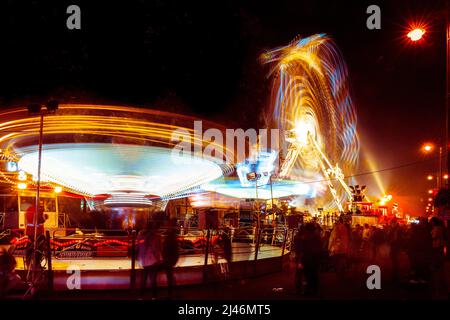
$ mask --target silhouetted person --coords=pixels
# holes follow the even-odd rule
[[[350,240],[348,229],[343,222],[343,218],[339,218],[338,222],[335,225],[331,233],[329,241],[329,253],[336,271],[341,272],[346,268],[348,255],[349,254]]]
[[[444,251],[445,239],[445,231],[443,221],[436,217],[433,217],[430,221],[431,229],[432,245],[431,266],[432,288],[434,297],[440,298],[441,297],[448,297],[448,292],[446,283],[445,268],[445,255]]]
[[[438,217],[433,217],[430,221],[431,226],[432,246],[432,265],[433,269],[439,269],[444,263],[444,244],[445,240],[444,233],[444,229],[442,221]]]
[[[16,261],[13,255],[8,251],[3,248],[0,252],[0,299],[4,297],[8,292],[10,290],[16,286],[21,281],[20,277],[16,274],[15,269],[16,265]]]
[[[216,242],[220,250],[214,252],[214,258],[217,263],[221,257],[223,259],[227,262],[220,264],[221,271],[227,279],[230,271],[230,267],[232,260],[232,246],[231,233],[231,229],[226,226],[220,234]]]
[[[297,265],[297,269],[300,269],[306,280],[306,289],[304,293],[308,295],[311,294],[317,294],[319,285],[319,271],[322,252],[322,247],[320,235],[316,231],[315,225],[312,223],[307,223],[299,233],[295,241],[296,254],[299,265]],[[301,277],[297,281],[297,290],[302,288],[302,284],[298,282],[302,280]]]
[[[400,226],[395,218],[391,220],[391,221],[389,226],[387,230],[387,239],[389,243],[390,247],[390,257],[392,264],[392,277],[394,281],[398,280],[399,258],[401,250],[402,244],[402,231]]]
[[[41,266],[42,255],[41,253],[45,238],[45,231],[44,224],[48,216],[44,214],[44,207],[40,205],[37,216],[36,232],[37,250],[38,250],[34,256],[35,260],[35,266],[39,269]],[[25,233],[30,241],[26,249],[26,262],[28,266],[31,261],[31,258],[33,254],[34,245],[35,237],[35,227],[34,222],[36,210],[36,206],[32,205],[26,210],[25,214],[26,222],[26,226]]]
[[[427,282],[430,278],[430,261],[432,248],[432,244],[431,229],[425,217],[419,220],[419,224],[412,226],[409,239],[410,248],[409,249],[409,253],[413,275],[412,283],[419,282]]]
[[[295,284],[297,293],[303,293],[304,268],[302,263],[303,245],[304,240],[306,236],[305,225],[301,224],[294,238],[295,265]]]
[[[164,239],[162,251],[162,268],[165,272],[167,276],[168,294],[170,299],[172,297],[173,287],[175,283],[174,274],[174,268],[179,258],[179,243],[177,235],[176,230],[172,225],[168,230]]]
[[[162,264],[162,249],[161,236],[157,232],[157,225],[153,222],[151,222],[148,229],[143,231],[138,238],[138,263],[142,266],[143,270],[140,294],[142,299],[144,297],[145,293],[147,278],[150,277],[153,298],[157,298],[157,276]]]
[[[228,262],[226,263],[231,263],[232,261],[232,244],[230,234],[231,230],[229,228],[225,228],[221,234],[220,237],[219,244],[222,248],[223,252],[223,258]]]

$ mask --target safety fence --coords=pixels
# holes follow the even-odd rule
[[[284,226],[275,227],[269,226],[262,226],[258,228],[251,226],[243,226],[239,228],[226,228],[206,230],[192,228],[188,230],[176,228],[180,259],[185,261],[182,266],[189,266],[189,262],[196,261],[196,265],[205,266],[205,271],[208,266],[223,263],[227,256],[224,251],[223,239],[228,239],[231,245],[232,255],[232,260],[225,262],[253,261],[256,265],[260,259],[282,257],[291,250],[293,235],[293,230],[289,230]],[[134,288],[136,280],[136,270],[140,268],[137,262],[139,254],[138,250],[141,239],[138,230],[101,230],[57,229],[51,233],[47,231],[45,245],[39,249],[43,254],[45,261],[41,267],[47,271],[48,288],[53,288],[53,275],[52,260],[105,259],[121,258],[130,261],[130,287]],[[3,233],[4,237],[9,237],[9,245],[15,248],[14,255],[24,257],[24,268],[26,269],[25,257],[27,252],[32,246],[31,240],[27,237],[14,232]],[[164,239],[168,229],[162,228],[158,230]]]

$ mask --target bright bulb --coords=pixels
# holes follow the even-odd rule
[[[425,152],[429,152],[433,150],[433,145],[431,144],[425,144],[422,148],[423,151]]]
[[[417,41],[421,39],[425,33],[425,30],[421,28],[416,28],[412,30],[407,34],[407,37],[409,37],[411,41]]]
[[[25,183],[18,183],[17,188],[22,190],[27,188],[27,184]]]
[[[62,187],[58,186],[54,188],[54,192],[57,193],[61,193],[62,191]]]

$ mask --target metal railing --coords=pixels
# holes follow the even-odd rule
[[[189,230],[177,229],[177,235],[180,258],[199,258],[205,271],[205,281],[207,281],[206,274],[207,266],[221,265],[233,262],[243,262],[247,261],[254,262],[255,272],[259,260],[266,258],[282,257],[290,251],[293,236],[293,232],[283,226],[274,228],[270,226],[259,228],[259,234],[256,234],[256,228],[251,226],[245,226],[238,228],[224,228],[216,230],[203,230],[195,228],[189,228]],[[139,267],[137,263],[139,238],[136,230],[125,231],[121,230],[100,230],[56,229],[50,234],[47,230],[46,239],[46,252],[45,257],[47,261],[45,268],[47,274],[48,288],[53,288],[53,276],[52,259],[60,260],[65,259],[107,258],[124,258],[130,260],[130,288],[134,288],[136,281],[136,271]],[[232,260],[227,262],[222,239],[224,235],[231,242],[232,254]],[[15,238],[14,244],[17,248],[16,253],[22,252],[21,246],[27,247],[26,236],[21,238]],[[160,234],[164,235],[167,229],[159,229]]]

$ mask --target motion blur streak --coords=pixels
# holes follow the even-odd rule
[[[326,34],[318,34],[294,41],[289,45],[271,50],[262,55],[262,62],[271,65],[270,74],[274,80],[271,109],[266,115],[266,123],[268,127],[275,127],[287,132],[294,130],[298,136],[306,137],[309,133],[311,138],[316,141],[320,149],[333,165],[338,164],[345,176],[353,174],[357,166],[360,146],[356,129],[357,121],[356,112],[350,94],[347,69],[341,54],[333,41]],[[304,181],[311,180],[322,174],[320,159],[317,149],[311,144],[306,143],[301,149],[298,157],[289,173],[289,178]],[[324,196],[322,206],[327,209],[336,208],[331,196]],[[281,145],[280,155],[288,153],[289,144],[285,141]],[[343,199],[347,196],[341,186],[337,185],[337,194]]]

